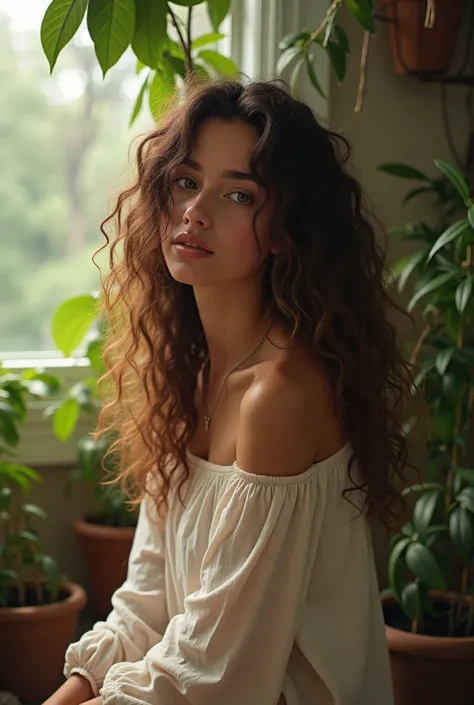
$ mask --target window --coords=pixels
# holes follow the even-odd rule
[[[0,0],[0,71],[2,88],[0,192],[0,230],[2,243],[0,265],[0,353],[11,358],[42,357],[56,356],[50,333],[50,322],[55,309],[65,298],[99,289],[98,271],[92,262],[92,254],[105,242],[98,226],[109,210],[113,194],[131,178],[131,166],[128,162],[129,146],[134,137],[153,125],[147,108],[129,129],[129,119],[141,80],[136,77],[134,54],[129,50],[103,79],[87,31],[80,32],[62,52],[51,76],[40,42],[41,21],[50,0],[24,0],[20,3]],[[199,5],[193,13],[193,36],[212,31],[205,5]],[[185,16],[186,8],[176,6],[176,14]]]

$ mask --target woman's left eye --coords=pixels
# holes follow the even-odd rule
[[[256,200],[249,194],[241,191],[237,191],[230,194],[230,198],[236,203],[242,205],[248,205],[252,204]]]
[[[190,177],[178,177],[175,181],[177,185],[181,188],[190,189],[188,188],[195,189],[196,187],[196,183],[193,178],[192,180]]]

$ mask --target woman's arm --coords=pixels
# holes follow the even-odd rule
[[[78,641],[70,645],[66,653],[64,674],[68,679],[74,675],[80,675],[89,682],[90,688],[78,702],[82,702],[98,696],[104,679],[110,667],[119,662],[134,662],[139,660],[156,644],[161,640],[169,620],[167,610],[165,591],[165,566],[164,521],[158,514],[152,499],[148,494],[141,504],[138,522],[128,564],[127,580],[112,596],[112,611],[104,622],[99,622]],[[66,693],[75,695],[76,691],[72,685]],[[65,705],[77,705],[69,702]],[[50,705],[58,705],[56,701]]]
[[[90,700],[93,696],[92,688],[88,680],[82,676],[75,674],[70,678],[51,696],[47,699],[43,705],[79,705],[84,702]]]

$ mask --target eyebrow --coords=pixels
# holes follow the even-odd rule
[[[248,180],[252,181],[258,185],[262,183],[252,173],[243,171],[235,170],[225,170],[222,175],[227,178],[231,178],[241,180]],[[188,158],[184,159],[182,163],[198,171],[202,171],[201,165],[193,159]]]

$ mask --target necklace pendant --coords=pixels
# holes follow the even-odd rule
[[[205,426],[205,430],[206,432],[210,430],[209,429],[211,421],[211,417],[207,416],[204,417]]]

